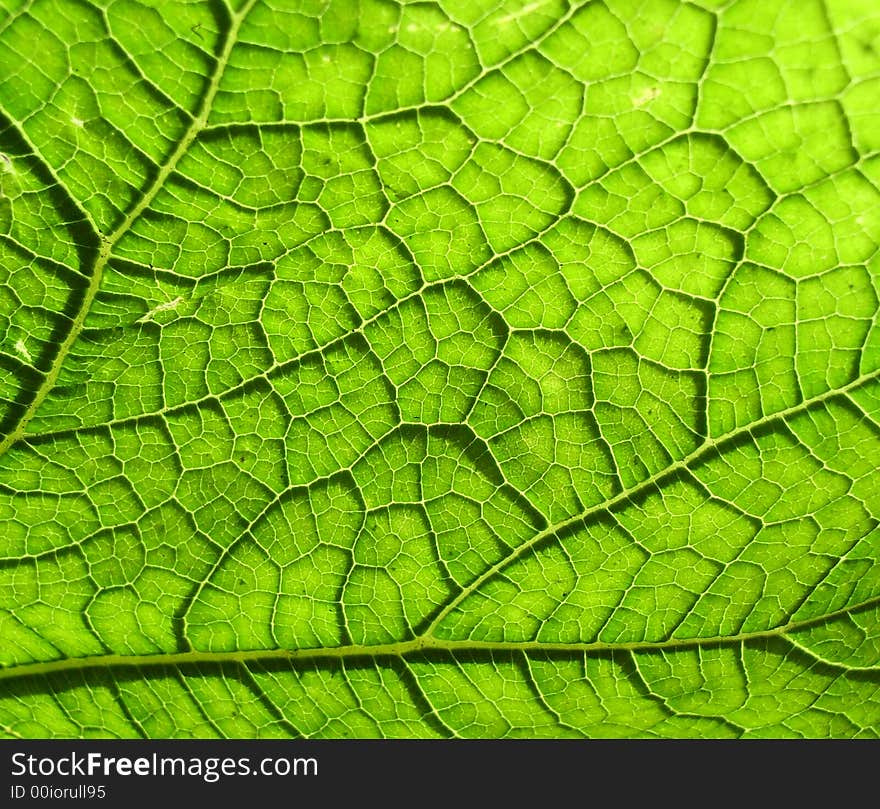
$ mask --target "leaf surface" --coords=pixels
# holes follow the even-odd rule
[[[21,737],[877,736],[880,731],[880,257],[880,16],[868,0],[692,2],[509,0],[239,2],[4,0],[0,56],[0,734]]]

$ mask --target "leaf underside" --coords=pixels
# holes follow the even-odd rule
[[[874,0],[650,0],[444,0],[398,4],[389,0],[106,0],[1,0],[0,48],[0,734],[12,737],[877,736],[880,732],[880,257],[880,15]]]

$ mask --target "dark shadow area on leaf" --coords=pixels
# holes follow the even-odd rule
[[[85,219],[77,204],[58,184],[45,164],[32,153],[31,149],[5,116],[0,113],[0,153],[10,155],[27,164],[28,173],[44,187],[41,192],[58,215],[70,235],[70,243],[76,247],[82,275],[64,268],[65,279],[70,285],[70,292],[63,310],[54,314],[59,316],[34,363],[43,372],[49,369],[70,329],[73,321],[80,309],[86,292],[87,278],[94,269],[100,244],[98,236]],[[0,418],[0,435],[12,433],[37,395],[39,383],[37,375],[25,366],[18,370],[5,366],[23,380],[18,394]],[[43,258],[32,259],[57,272],[60,266]],[[10,230],[15,226],[14,204],[10,213]]]

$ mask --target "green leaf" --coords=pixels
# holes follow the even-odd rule
[[[0,733],[9,736],[875,736],[880,734],[880,103],[880,15],[872,0],[690,2],[621,0],[249,1],[4,0],[0,37]]]

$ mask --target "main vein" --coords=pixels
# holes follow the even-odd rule
[[[143,212],[148,209],[195,139],[205,127],[232,49],[236,43],[240,26],[257,0],[249,0],[236,15],[231,13],[226,37],[193,119],[137,203],[131,208],[117,227],[108,235],[101,235],[100,246],[83,299],[70,328],[33,398],[14,429],[0,441],[0,455],[4,454],[8,449],[23,437],[27,426],[55,384],[64,362],[71,348],[78,338],[101,284],[103,274],[117,244]]]
[[[758,641],[783,637],[790,633],[817,625],[854,612],[880,605],[880,595],[871,599],[813,618],[797,621],[769,630],[699,638],[671,639],[654,642],[581,642],[563,643],[528,641],[517,642],[460,640],[448,640],[425,636],[397,642],[378,644],[353,644],[335,647],[295,649],[261,649],[237,651],[196,651],[132,655],[112,654],[59,659],[0,668],[0,682],[61,673],[113,669],[174,668],[185,666],[234,664],[244,666],[275,663],[304,664],[326,661],[339,663],[346,660],[413,656],[434,652],[453,654],[482,653],[508,654],[513,653],[549,654],[556,653],[585,654],[594,653],[671,651]]]

